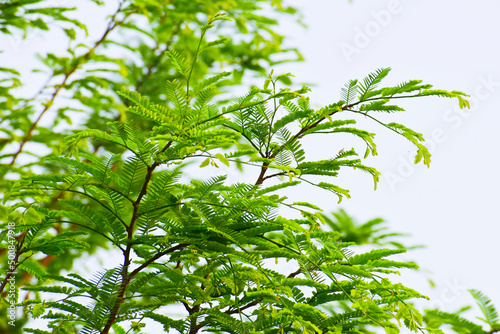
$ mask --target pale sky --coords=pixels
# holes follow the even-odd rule
[[[356,1],[351,4],[345,1],[309,0],[306,5],[299,4],[310,28],[306,31],[285,28],[286,33],[295,35],[292,43],[300,47],[306,59],[305,63],[285,66],[300,80],[317,84],[311,95],[318,104],[327,104],[339,99],[339,90],[348,79],[360,78],[379,67],[392,67],[392,71],[386,79],[388,86],[411,79],[421,79],[439,89],[460,90],[470,95],[471,109],[460,112],[456,100],[433,98],[405,103],[406,113],[382,119],[404,124],[425,135],[433,156],[429,170],[422,164],[414,166],[409,156],[415,152],[410,143],[374,123],[365,123],[370,131],[378,133],[379,156],[368,159],[367,163],[377,167],[382,174],[378,190],[373,191],[370,176],[350,171],[338,184],[350,188],[352,197],[339,205],[361,222],[379,216],[388,220],[393,230],[412,234],[407,244],[425,244],[427,249],[411,251],[407,256],[432,273],[413,274],[403,281],[434,298],[430,302],[451,311],[473,302],[466,289],[481,289],[500,308],[500,289],[498,285],[500,274],[500,218],[497,210],[500,205],[499,149],[500,117],[500,44],[497,39],[500,32],[500,2],[492,0],[466,1],[400,1],[396,0]],[[325,194],[312,194],[317,202],[337,208],[334,197],[329,203]],[[329,140],[333,153],[344,147],[344,140]],[[427,278],[432,278],[438,286],[433,290],[428,289]]]

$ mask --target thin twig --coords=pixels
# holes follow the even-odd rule
[[[75,73],[78,68],[91,57],[97,47],[103,43],[110,32],[125,21],[127,17],[134,13],[134,11],[127,13],[123,19],[119,21],[115,21],[117,16],[121,11],[124,2],[121,2],[117,10],[113,15],[104,33],[101,37],[87,53],[81,57],[69,71],[65,75],[61,84],[57,85],[48,102],[46,102],[44,108],[31,126],[22,140],[18,149],[14,154],[9,166],[13,166],[19,156],[22,152],[25,145],[31,138],[33,136],[33,132],[37,127],[40,121],[53,104],[60,91],[65,88],[68,80],[70,76]],[[44,86],[39,92],[41,93],[45,88]],[[48,83],[53,76],[46,82]]]

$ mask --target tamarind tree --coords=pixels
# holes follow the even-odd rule
[[[0,67],[0,124],[2,150],[0,172],[2,235],[1,309],[3,333],[157,333],[159,328],[171,333],[375,333],[378,327],[388,333],[399,333],[402,326],[408,331],[438,333],[449,328],[458,333],[491,333],[500,331],[499,316],[487,297],[477,290],[470,291],[484,313],[487,329],[456,314],[432,309],[423,314],[412,304],[415,299],[427,297],[403,284],[391,282],[391,277],[404,269],[418,269],[417,264],[390,258],[408,250],[392,234],[381,233],[382,220],[376,219],[357,226],[343,210],[330,215],[306,199],[291,202],[282,191],[312,186],[342,201],[350,192],[334,182],[344,167],[371,174],[376,187],[380,173],[363,162],[368,155],[378,155],[374,132],[356,126],[357,114],[410,141],[416,148],[415,163],[431,163],[422,135],[402,124],[381,121],[376,113],[396,113],[404,110],[396,103],[401,99],[442,97],[456,99],[462,109],[469,105],[463,92],[439,90],[417,79],[394,85],[383,84],[391,69],[381,68],[359,80],[351,80],[341,90],[339,99],[317,109],[307,96],[310,88],[293,86],[291,74],[275,74],[271,68],[281,62],[302,60],[298,50],[282,48],[283,38],[272,29],[283,15],[299,16],[296,10],[277,1],[144,1],[122,0],[101,36],[92,45],[80,42],[87,29],[84,23],[70,17],[67,7],[45,7],[42,0],[0,2],[2,34],[13,34],[60,29],[70,41],[66,55],[47,54],[40,57],[46,67],[47,81],[34,97],[27,98],[18,93],[23,84],[17,69]],[[328,138],[341,134],[353,134],[367,147],[361,155],[351,148],[313,160],[302,146],[304,139],[318,133]],[[74,264],[87,258],[106,258],[106,265],[89,272]],[[220,166],[244,171],[248,182],[230,182]],[[244,86],[248,92],[236,97],[227,97]],[[247,87],[251,76],[261,84]],[[367,252],[355,247],[362,244],[372,246]],[[17,313],[8,311],[13,299]],[[203,176],[209,167],[216,176]]]

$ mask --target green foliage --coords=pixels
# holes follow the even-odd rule
[[[379,88],[391,69],[378,69],[361,81],[351,80],[341,92],[341,99],[321,108],[312,108],[308,87],[294,88],[291,74],[265,74],[264,69],[274,64],[270,56],[295,50],[281,49],[282,37],[271,29],[278,21],[263,16],[259,6],[286,14],[296,13],[278,1],[201,1],[200,2],[124,1],[110,18],[105,34],[92,46],[73,45],[78,29],[86,33],[84,25],[65,18],[60,8],[30,8],[41,1],[14,2],[0,5],[7,13],[0,22],[1,32],[47,30],[51,26],[30,16],[34,13],[63,24],[70,41],[69,55],[48,54],[40,58],[49,70],[49,79],[60,83],[43,87],[34,99],[19,97],[14,89],[21,84],[16,70],[3,68],[1,110],[3,142],[0,190],[4,196],[0,211],[5,227],[2,255],[15,254],[12,261],[2,269],[2,292],[12,276],[22,289],[25,317],[44,320],[45,329],[23,328],[27,333],[120,333],[149,331],[151,321],[160,324],[166,332],[291,333],[370,333],[378,327],[397,334],[403,324],[408,330],[438,333],[440,325],[449,324],[465,333],[479,331],[480,327],[451,314],[433,310],[424,316],[411,304],[414,299],[426,297],[400,283],[391,283],[391,276],[418,265],[393,258],[409,249],[393,239],[399,234],[385,233],[379,218],[358,226],[343,210],[328,216],[313,202],[289,200],[281,191],[308,185],[337,196],[339,201],[350,196],[349,191],[336,185],[336,178],[345,166],[371,174],[377,184],[380,172],[362,162],[369,154],[378,155],[374,133],[356,127],[356,119],[334,119],[339,112],[365,115],[412,142],[417,148],[415,162],[431,162],[422,135],[398,123],[383,123],[372,113],[404,111],[394,101],[429,96],[457,98],[461,107],[468,107],[464,92],[435,90],[415,79],[394,87]],[[318,134],[334,135],[340,133],[353,134],[367,146],[363,159],[353,148],[313,161],[302,146],[305,137]],[[232,183],[222,171],[211,177],[190,177],[200,166],[216,171],[220,167],[259,171],[250,182]],[[251,70],[264,81],[261,88],[251,87],[243,96],[231,98],[226,96]],[[113,264],[87,273],[72,263],[90,255],[97,258],[114,254]],[[493,331],[498,329],[498,315],[488,299],[476,290],[472,292]],[[69,135],[57,125],[72,122],[73,112],[80,112],[84,121]],[[110,39],[111,31],[126,32],[139,40],[133,48],[123,39]],[[52,107],[62,92],[69,94],[78,106]],[[123,58],[110,57],[101,47],[119,47]],[[40,143],[51,152],[38,154],[29,144]],[[51,125],[40,121],[51,113],[57,116]],[[134,19],[147,20],[147,28],[134,24]],[[373,249],[360,251],[361,244],[373,245]],[[35,162],[20,164],[30,154]],[[49,99],[42,103],[41,96],[49,90]],[[294,213],[284,216],[284,207]],[[138,56],[142,64],[131,61]]]
[[[480,291],[471,289],[469,291],[476,301],[482,312],[484,316],[482,320],[496,330],[500,330],[500,319],[497,312],[495,308],[490,299],[481,292]]]
[[[438,310],[426,310],[424,320],[430,330],[432,329],[431,333],[445,333],[439,329],[442,328],[451,328],[455,333],[462,334],[469,334],[494,333],[500,331],[500,326],[498,314],[495,308],[489,299],[480,291],[471,289],[469,291],[483,314],[484,318],[477,318],[484,322],[490,327],[485,331],[482,326],[474,323],[462,316],[462,313],[471,307],[465,307],[454,313],[445,312]]]

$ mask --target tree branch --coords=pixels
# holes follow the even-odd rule
[[[167,250],[158,253],[154,256],[146,261],[133,271],[129,274],[129,278],[133,278],[135,276],[141,271],[147,267],[155,261],[167,254],[171,253],[175,251],[183,248],[189,245],[190,244],[185,243],[184,244],[180,244],[176,246],[172,247]]]
[[[67,82],[70,76],[75,73],[82,63],[86,62],[91,56],[94,53],[95,49],[103,43],[110,32],[125,21],[126,18],[135,12],[135,11],[128,12],[123,19],[119,21],[115,21],[117,16],[121,11],[124,2],[121,2],[117,10],[113,15],[105,31],[99,40],[95,43],[93,47],[88,50],[74,65],[66,74],[61,84],[59,84],[51,96],[50,100],[46,102],[44,108],[34,122],[30,127],[20,144],[20,146],[14,154],[9,166],[13,166],[19,156],[22,152],[25,145],[31,138],[35,129],[42,118],[53,104],[57,96],[62,89],[66,87]],[[41,92],[45,89],[43,88],[38,92]],[[50,79],[46,83],[47,85],[50,80]]]
[[[147,168],[147,172],[140,192],[136,200],[133,204],[133,212],[130,223],[126,228],[128,241],[124,254],[124,261],[121,275],[122,277],[122,283],[119,290],[118,295],[107,322],[101,334],[107,334],[116,320],[120,306],[123,303],[126,290],[131,278],[136,275],[139,271],[135,270],[130,274],[127,273],[131,262],[132,241],[135,224],[138,218],[138,211],[139,205],[144,196],[146,195],[148,186],[154,171],[161,163],[160,162],[156,162]],[[160,152],[161,153],[165,152],[172,144],[170,140]],[[132,273],[136,273],[133,276]],[[162,256],[161,254],[158,258]]]
[[[286,277],[288,278],[292,278],[298,275],[302,272],[302,269],[299,267],[295,272],[291,273]]]

